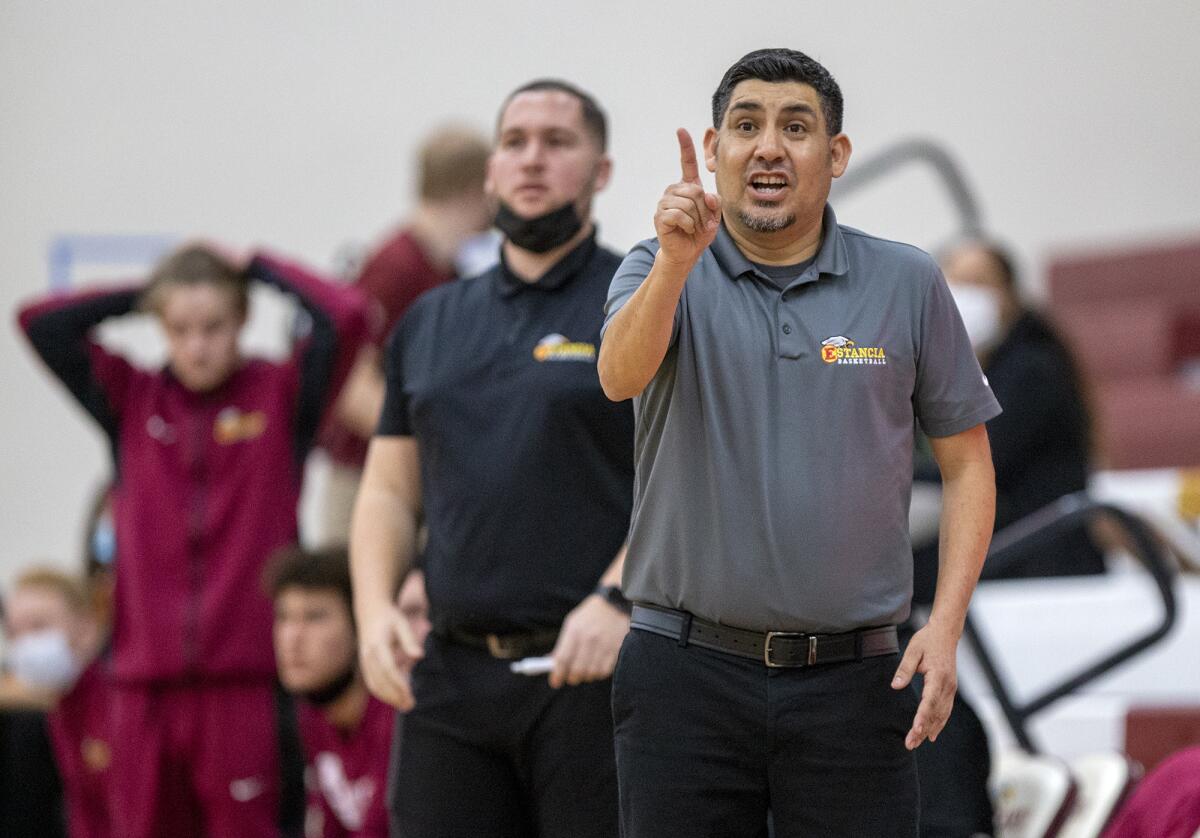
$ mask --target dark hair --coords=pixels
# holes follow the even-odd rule
[[[727,70],[712,98],[713,127],[719,129],[735,87],[742,81],[756,79],[768,82],[798,82],[811,86],[819,96],[828,134],[832,136],[841,133],[843,116],[843,98],[838,84],[823,65],[801,52],[782,48],[756,50],[742,57]]]
[[[239,313],[244,314],[248,308],[248,283],[244,273],[211,248],[202,244],[188,244],[170,254],[155,267],[142,294],[141,305],[143,309],[157,313],[162,303],[161,296],[172,286],[210,284],[226,289],[232,294]]]
[[[313,550],[307,550],[298,546],[282,548],[273,555],[264,573],[265,586],[272,599],[276,599],[286,590],[296,588],[309,591],[333,591],[342,597],[353,622],[352,588],[347,547],[339,545]]]
[[[986,241],[980,241],[979,246],[995,262],[1000,272],[1000,278],[1007,289],[1014,294],[1018,292],[1017,275],[1014,260],[1009,250],[998,243]]]
[[[500,109],[496,123],[498,127],[510,102],[517,96],[523,93],[541,91],[556,91],[568,94],[579,100],[581,106],[583,122],[586,128],[596,141],[601,151],[607,151],[607,120],[604,112],[592,96],[573,84],[560,79],[544,78],[531,81],[517,88],[506,97]]]
[[[948,243],[937,248],[934,254],[939,264],[944,264],[956,253],[970,249],[978,250],[990,258],[998,270],[1000,279],[1005,291],[1019,302],[1021,286],[1019,282],[1016,262],[1011,249],[997,240],[977,235],[969,235],[953,239]]]

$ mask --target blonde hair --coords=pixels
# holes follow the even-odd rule
[[[455,198],[482,191],[486,176],[486,169],[490,148],[484,137],[474,130],[458,126],[445,126],[429,135],[418,150],[419,196],[422,200],[437,201]]]
[[[78,614],[86,611],[89,605],[84,583],[75,577],[48,567],[35,567],[22,572],[14,582],[12,589],[37,588],[50,591],[63,597],[71,611]]]
[[[156,314],[161,310],[164,294],[174,287],[210,284],[229,292],[232,296],[239,314],[245,314],[248,308],[248,283],[244,273],[213,249],[202,244],[189,244],[175,251],[160,262],[151,273],[141,299],[141,309]]]

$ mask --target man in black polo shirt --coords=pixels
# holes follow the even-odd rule
[[[400,323],[387,346],[387,400],[368,457],[351,527],[351,551],[362,668],[371,692],[407,712],[394,783],[395,823],[407,838],[427,836],[615,836],[618,831],[609,680],[629,620],[617,587],[632,502],[633,422],[630,404],[612,404],[602,394],[595,364],[604,299],[620,257],[596,245],[591,199],[610,177],[604,114],[589,96],[563,81],[538,81],[517,89],[502,106],[487,184],[499,204],[496,224],[505,234],[500,265],[476,279],[451,283],[422,296]],[[413,557],[418,518],[423,514],[429,532],[423,563],[434,629],[423,650],[415,642],[391,595]],[[550,655],[550,677],[513,673],[514,661]]]

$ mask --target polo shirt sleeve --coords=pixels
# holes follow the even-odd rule
[[[657,239],[651,239],[640,242],[634,246],[621,263],[611,282],[605,307],[605,317],[601,332],[602,338],[616,313],[625,305],[648,275],[653,266],[658,247]],[[681,310],[678,304],[675,311],[671,339],[671,345],[675,342],[679,331],[681,316]]]
[[[375,436],[411,436],[412,432],[409,410],[409,396],[405,388],[403,372],[403,350],[406,316],[392,331],[385,345],[384,365],[385,381],[385,398]]]
[[[1001,409],[979,365],[955,304],[940,270],[930,261],[928,269],[930,273],[920,314],[915,389],[913,397],[914,409],[923,431],[930,437],[945,437],[967,430],[998,415]]]

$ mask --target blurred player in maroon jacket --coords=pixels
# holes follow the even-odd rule
[[[384,383],[380,361],[382,343],[409,306],[426,291],[456,278],[456,261],[465,243],[489,227],[493,213],[484,192],[486,163],[490,148],[485,138],[463,128],[449,127],[435,131],[424,141],[418,153],[418,205],[404,226],[392,234],[368,259],[356,283],[374,302],[372,344],[364,349],[337,404],[333,419],[322,431],[320,443],[334,463],[328,495],[322,506],[324,541],[339,544],[348,538],[350,511],[368,446],[383,404]]]
[[[192,244],[171,255],[154,270],[146,288],[52,296],[22,309],[19,321],[35,350],[107,434],[117,476],[111,501],[119,551],[114,613],[112,765],[115,831],[124,838],[157,835],[261,836],[275,833],[279,817],[279,778],[270,603],[258,584],[265,556],[297,540],[297,508],[305,458],[322,420],[355,356],[365,330],[365,306],[358,291],[331,285],[292,264],[259,254],[243,268],[210,247]],[[254,280],[293,295],[307,314],[307,332],[282,364],[242,358],[238,345]],[[166,336],[168,362],[162,370],[145,371],[101,347],[93,329],[107,319],[132,313],[139,305],[156,316]]]
[[[281,552],[267,571],[267,583],[275,605],[274,641],[280,681],[298,699],[296,710],[305,762],[306,807],[305,838],[385,838],[389,834],[385,795],[390,743],[395,710],[369,694],[358,672],[356,635],[352,613],[348,555],[343,547],[308,553],[295,547]],[[428,632],[428,620],[419,606],[409,614],[415,633]],[[411,580],[407,591],[423,596],[423,587]]]

